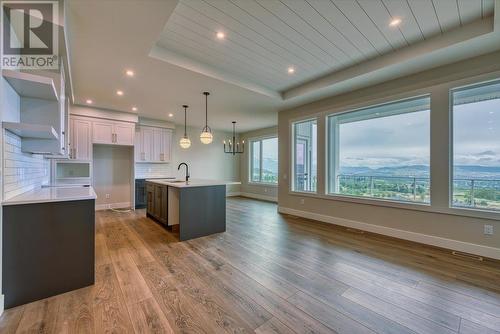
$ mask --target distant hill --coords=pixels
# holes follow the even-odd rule
[[[429,166],[425,165],[408,165],[406,166],[396,166],[375,168],[365,167],[342,167],[340,173],[344,175],[373,176],[394,176],[417,177],[421,177],[425,178],[429,177]],[[472,178],[479,179],[500,179],[500,167],[481,166],[475,165],[468,166],[464,165],[460,165],[454,167],[454,178],[463,178],[468,179]]]

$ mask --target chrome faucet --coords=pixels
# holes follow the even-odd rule
[[[186,168],[186,185],[188,182],[190,177],[189,172],[189,168],[187,164],[188,163],[183,162],[178,165],[178,169],[179,171],[181,167],[183,164]]]

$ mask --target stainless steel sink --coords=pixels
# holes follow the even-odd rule
[[[173,181],[168,180],[168,181],[165,182],[172,183],[184,183],[187,181],[183,180],[171,180]]]

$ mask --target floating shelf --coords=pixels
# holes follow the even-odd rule
[[[49,77],[29,73],[3,69],[2,71],[2,75],[19,95],[23,97],[44,99],[45,100],[49,100],[58,101],[58,96],[53,79]]]
[[[2,122],[2,127],[14,133],[22,138],[43,139],[50,139],[57,140],[59,137],[56,131],[52,126],[46,125],[32,124],[24,123],[6,122]]]

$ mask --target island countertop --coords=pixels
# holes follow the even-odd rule
[[[185,182],[185,180],[179,180],[157,179],[146,179],[146,182],[150,182],[177,188],[183,188],[202,187],[222,185],[238,185],[242,183],[238,181],[209,180],[205,179],[190,179],[188,183]]]
[[[68,186],[66,187],[45,187],[39,188],[26,192],[3,201],[1,205],[14,205],[38,203],[55,202],[72,201],[79,200],[96,199],[96,193],[92,187],[76,186]]]

